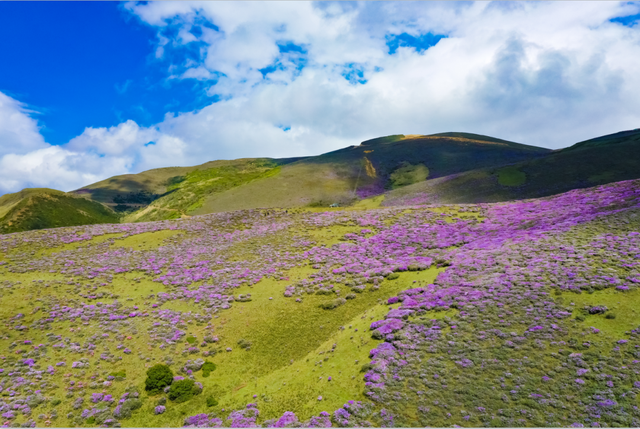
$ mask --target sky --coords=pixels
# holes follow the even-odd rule
[[[640,127],[640,2],[288,2],[78,2],[0,2],[0,195],[29,187],[46,187],[67,191],[119,174],[136,173],[153,168],[196,165],[212,160],[251,157],[286,157],[316,155],[390,134],[429,134],[451,131],[477,133],[556,150],[593,137]]]

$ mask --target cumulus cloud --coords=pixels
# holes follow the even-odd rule
[[[606,2],[563,3],[369,2],[357,3],[335,2],[186,2],[178,4],[153,3],[128,5],[128,10],[158,30],[160,44],[166,29],[175,26],[192,29],[204,21],[211,24],[194,37],[204,46],[199,65],[188,68],[181,77],[203,79],[221,75],[207,91],[223,100],[196,113],[174,117],[158,127],[215,139],[218,152],[233,156],[249,156],[258,144],[266,155],[297,148],[314,153],[337,148],[330,145],[392,133],[430,133],[453,130],[483,133],[552,148],[563,147],[590,137],[639,126],[639,99],[640,34],[636,28],[609,22],[611,18],[639,13],[638,4]],[[426,49],[399,42],[393,53],[387,44],[402,33],[417,39],[428,34],[446,36],[435,45]],[[283,125],[306,130],[300,136],[309,139],[293,144],[274,128]],[[245,142],[230,140],[224,126],[243,126],[237,132],[249,136]],[[193,43],[183,36],[173,38],[174,45]],[[273,132],[264,134],[265,125],[273,124]],[[189,122],[200,131],[189,132]]]
[[[14,169],[12,186],[6,173],[0,173],[0,191],[39,181],[33,178],[48,170],[63,188],[77,187],[108,175],[174,165],[195,165],[209,160],[261,156],[283,157],[319,154],[378,136],[393,134],[427,134],[448,131],[474,132],[550,148],[564,147],[584,139],[640,126],[640,33],[638,25],[623,25],[610,19],[640,13],[640,4],[625,2],[226,2],[134,2],[124,5],[129,12],[157,31],[156,56],[169,64],[167,78],[204,81],[211,104],[196,111],[177,114],[168,111],[163,121],[145,128],[128,119],[110,128],[89,128],[62,147],[50,148],[39,135],[37,123],[21,103],[0,93],[0,154],[3,164]]]
[[[36,113],[28,109],[26,105],[11,97],[1,92],[0,93],[0,156],[9,153],[24,153],[46,147],[44,139],[40,133],[37,121],[30,116],[30,114]]]

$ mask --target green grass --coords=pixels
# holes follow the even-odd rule
[[[316,295],[305,295],[300,304],[293,299],[281,296],[286,282],[267,279],[252,287],[245,286],[234,291],[238,294],[252,293],[252,301],[236,304],[215,321],[215,332],[220,338],[220,346],[223,350],[230,346],[233,351],[220,353],[211,359],[218,368],[212,376],[201,380],[206,387],[217,383],[219,392],[227,392],[218,398],[220,408],[236,409],[253,400],[252,395],[258,395],[262,418],[273,418],[290,409],[300,410],[300,418],[307,418],[315,413],[340,407],[349,399],[363,399],[364,382],[358,372],[369,352],[379,341],[372,340],[367,329],[371,322],[380,318],[387,312],[389,306],[377,304],[379,299],[385,300],[410,286],[415,281],[432,282],[440,269],[432,269],[427,271],[402,273],[399,280],[384,282],[378,291],[366,291],[334,310],[322,310],[318,305],[330,298]],[[236,344],[241,339],[252,341],[251,350],[245,351]],[[337,344],[336,350],[322,366],[314,364],[326,357],[333,344]],[[205,397],[192,404],[205,410]],[[323,401],[317,402],[317,396],[323,396]],[[327,381],[327,376],[332,376],[332,382]],[[288,273],[295,278],[296,271]]]
[[[409,163],[404,163],[390,174],[389,178],[390,180],[392,189],[417,183],[426,180],[429,175],[429,169],[423,164],[419,164],[413,165]]]
[[[526,181],[526,174],[519,170],[515,167],[506,167],[497,171],[498,183],[503,186],[511,186],[513,187],[523,185]]]
[[[579,310],[585,306],[605,305],[609,310],[604,315],[600,314],[596,315],[585,315],[585,320],[581,324],[586,327],[594,327],[601,330],[603,335],[615,340],[621,339],[626,337],[625,332],[637,328],[640,324],[640,290],[635,290],[623,292],[610,288],[591,293],[583,292],[579,294],[571,293],[562,293],[563,303],[570,305],[572,302],[574,307],[573,316],[575,317],[581,314]],[[609,319],[604,316],[611,313],[616,315],[615,319]]]
[[[0,219],[0,233],[8,233],[38,229],[102,223],[119,223],[119,217],[116,213],[99,203],[58,191],[43,189],[38,189],[7,196],[3,196],[4,204],[0,209],[5,213]],[[16,198],[8,198],[16,195]]]
[[[265,159],[259,159],[207,169],[201,169],[189,172],[182,176],[173,177],[168,183],[167,192],[148,206],[130,214],[124,219],[128,221],[149,221],[180,218],[186,216],[202,207],[206,198],[211,195],[221,193],[255,180],[267,178],[277,175],[281,168],[276,162]]]

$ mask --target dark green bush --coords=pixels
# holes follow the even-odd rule
[[[192,336],[190,336],[186,338],[186,340],[189,344],[193,344],[197,342],[197,338]]]
[[[120,377],[125,378],[126,376],[126,371],[124,370],[120,370],[122,371],[113,372],[108,375],[110,375],[114,377]]]
[[[179,380],[172,384],[168,393],[168,398],[173,401],[177,403],[185,402],[192,398],[195,395],[201,393],[201,389],[196,386],[194,381],[190,379],[185,379],[183,380]]]
[[[616,318],[616,314],[614,313],[607,313],[605,316],[606,319],[614,319]]]
[[[86,420],[86,423],[90,425],[90,424],[94,424],[95,422],[95,417],[92,416],[90,417]]]
[[[218,405],[218,401],[214,398],[213,397],[209,397],[206,399],[206,403],[207,407],[213,407]]]
[[[356,298],[356,294],[354,293],[350,293],[345,296],[345,299],[349,300],[350,299],[354,299]]]
[[[166,397],[162,397],[159,399],[158,400],[156,404],[159,405],[165,405],[167,401],[167,398]]]
[[[58,405],[62,402],[61,400],[56,398],[57,399],[52,400],[51,403],[52,406],[56,406]]]
[[[209,361],[205,361],[205,362],[202,367],[203,377],[209,377],[210,373],[216,369],[216,365],[213,363]]]
[[[389,280],[394,280],[399,278],[401,276],[397,273],[392,273],[385,277]]]
[[[170,386],[172,384],[174,375],[170,368],[166,365],[162,364],[156,364],[147,371],[147,378],[145,381],[145,390],[152,395],[161,393],[166,386]]]

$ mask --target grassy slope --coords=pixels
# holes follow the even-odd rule
[[[429,171],[429,177],[439,177],[487,166],[495,166],[543,156],[550,150],[505,141],[475,134],[451,133],[451,136],[392,136],[365,141],[360,145],[338,150],[315,157],[308,158],[283,167],[279,175],[245,185],[220,194],[213,194],[205,200],[203,206],[192,213],[196,214],[261,207],[297,207],[316,202],[321,204],[346,203],[364,193],[380,194],[389,184],[389,176],[405,162],[425,165]]]
[[[519,162],[509,166],[494,168],[484,168],[427,181],[391,191],[386,196],[387,204],[407,199],[414,195],[425,194],[430,195],[429,201],[436,203],[467,203],[494,202],[548,196],[578,188],[585,188],[618,181],[640,178],[640,130],[634,130],[601,137],[576,144],[568,148],[552,152],[545,157]]]
[[[396,295],[398,291],[431,283],[441,270],[434,268],[425,271],[401,273],[398,280],[385,280],[378,291],[366,291],[347,304],[329,312],[316,308],[322,297],[310,294],[300,303],[282,297],[282,291],[290,281],[266,279],[251,287],[243,286],[232,293],[252,293],[253,301],[238,303],[213,320],[220,340],[218,348],[232,347],[234,351],[218,353],[212,360],[219,368],[208,378],[203,378],[201,372],[196,373],[196,379],[205,385],[205,393],[183,404],[168,403],[165,415],[153,415],[156,398],[143,395],[144,405],[132,418],[123,422],[126,427],[168,427],[181,426],[186,415],[214,411],[223,418],[233,409],[243,408],[248,402],[258,402],[261,413],[260,421],[279,416],[285,411],[294,410],[301,419],[342,406],[348,399],[363,400],[364,381],[359,367],[368,361],[368,352],[378,344],[365,331],[373,320],[378,320],[388,311],[389,305],[378,305],[379,300]],[[56,408],[60,417],[51,425],[57,427],[74,426],[73,420],[66,418],[67,413],[79,414],[71,406],[73,399],[65,399],[66,372],[75,373],[74,378],[85,381],[96,371],[101,382],[110,372],[125,370],[126,382],[115,382],[108,392],[117,398],[128,384],[143,385],[145,369],[173,352],[147,347],[146,331],[155,320],[137,318],[135,331],[125,343],[136,351],[144,350],[144,356],[127,355],[120,362],[93,365],[104,345],[114,347],[117,343],[112,337],[99,344],[91,369],[83,376],[68,367],[59,369],[53,381],[60,386],[47,391],[46,396],[64,399],[58,407],[46,403],[33,410],[34,416]],[[75,299],[76,284],[67,284],[65,276],[41,271],[20,273],[10,272],[0,264],[0,277],[15,284],[0,289],[0,317],[5,321],[19,312],[27,316],[20,322],[27,325],[40,316],[38,307],[51,298],[61,299],[60,305]],[[552,299],[576,304],[576,309],[585,304],[605,304],[621,315],[614,321],[595,315],[580,323],[580,327],[594,326],[602,329],[602,341],[612,342],[620,338],[621,333],[640,324],[640,294],[636,291],[624,294],[609,289],[589,294],[558,293]],[[136,249],[155,249],[182,238],[180,230],[165,230],[122,238],[116,235],[98,237],[90,241],[63,246],[52,251],[77,251],[70,257],[103,252],[104,248],[91,248],[99,243],[110,249],[129,247]],[[171,289],[146,277],[137,272],[114,275],[112,284],[96,287],[95,293],[117,294],[125,305],[138,305],[142,311],[151,311],[149,294]],[[328,247],[341,241],[342,236],[355,228],[334,226],[285,230],[273,236],[240,243],[229,251],[231,258],[240,260],[252,258],[256,247],[268,244],[276,245],[287,237],[300,234]],[[54,324],[54,332],[84,344],[91,335],[105,332],[95,326],[64,322]],[[575,239],[585,240],[602,233],[623,234],[604,223],[575,228]],[[69,350],[50,348],[48,356],[39,362],[43,369],[61,360],[71,361],[77,359]],[[21,337],[20,332],[7,333],[5,338],[0,338],[0,353],[8,353],[10,343]],[[203,323],[189,323],[186,330],[200,341],[207,332]],[[32,329],[26,336],[35,344],[47,343],[45,335],[48,331]],[[287,271],[290,280],[307,277],[313,270],[307,266]],[[172,301],[162,307],[188,312],[195,307],[188,302]],[[448,380],[452,391],[468,390],[470,386],[453,378]],[[252,341],[252,351],[243,351],[235,345],[241,337]],[[549,351],[526,350],[529,359],[547,358]],[[221,401],[217,407],[207,408],[204,401],[211,393]],[[620,231],[638,229],[640,220],[637,216],[635,223],[624,225]],[[441,207],[437,212],[458,216],[454,207]],[[429,320],[457,314],[428,312]],[[503,375],[493,370],[483,370],[478,373],[485,377]],[[88,394],[82,409],[91,407]],[[17,253],[31,250],[24,246],[16,249]],[[180,362],[186,360],[174,352],[173,357]],[[421,423],[410,420],[411,426],[425,426]],[[452,405],[451,413],[461,411]],[[12,352],[26,347],[19,345]],[[86,390],[100,392],[102,388]],[[520,356],[514,351],[510,357]],[[315,400],[322,394],[323,401]],[[334,353],[328,352],[336,345]],[[21,416],[16,421],[27,420]]]
[[[112,177],[89,185],[71,192],[100,202],[109,205],[114,205],[113,199],[116,195],[142,191],[148,192],[152,194],[163,194],[169,190],[168,182],[171,178],[185,176],[191,173],[212,169],[243,165],[254,160],[252,157],[248,159],[228,160],[223,160],[211,161],[197,166],[187,167],[171,167],[148,170],[137,174],[129,174]],[[290,159],[274,160],[276,162],[282,164],[296,160],[297,158]]]
[[[26,189],[14,194],[8,194],[0,197],[0,233],[7,233],[37,229],[50,228],[101,223],[113,223],[119,221],[118,216],[113,212],[101,204],[51,189],[37,188],[33,189]]]
[[[87,186],[73,192],[108,205],[115,205],[113,198],[117,195],[143,191],[164,196],[124,218],[126,222],[171,219],[196,214],[262,207],[298,207],[310,204],[327,205],[336,202],[344,205],[363,195],[378,194],[390,186],[389,176],[405,162],[425,165],[429,172],[429,177],[440,177],[472,169],[515,162],[544,155],[549,150],[474,134],[462,133],[445,133],[431,136],[388,136],[366,141],[361,144],[314,157],[269,160],[282,168],[256,175],[248,165],[265,159],[244,159],[228,161],[215,161],[193,167],[176,167],[150,170],[139,174],[118,176]],[[169,183],[175,177],[187,178],[185,182],[172,187]]]

